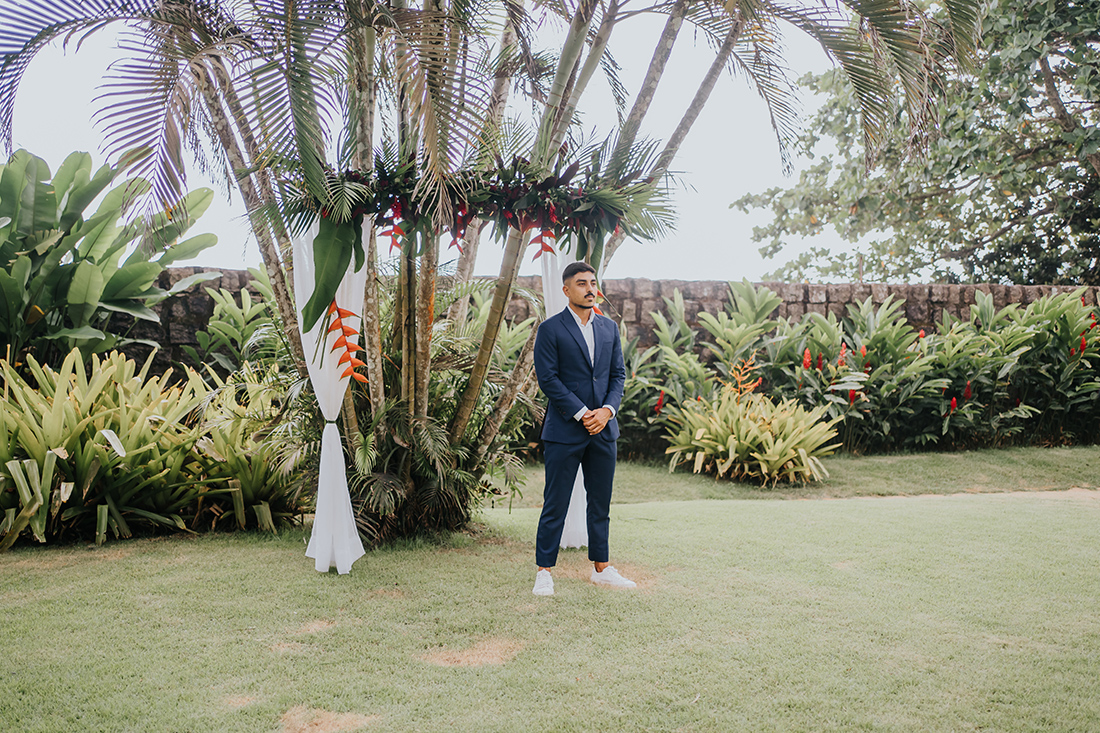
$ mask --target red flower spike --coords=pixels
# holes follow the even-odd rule
[[[330,315],[336,312],[338,307],[336,302],[337,301],[333,300],[328,309],[326,314]]]
[[[854,404],[857,394],[856,390],[852,389],[849,392],[849,403],[850,405]]]
[[[868,374],[870,374],[872,370],[872,368],[870,362],[866,362],[864,366],[864,372]]]
[[[968,400],[971,399],[972,395],[971,383],[968,379],[963,394],[964,400]]]
[[[347,346],[346,338],[344,335],[340,335],[333,344],[332,350],[334,351],[341,348],[346,350]]]
[[[1086,337],[1083,333],[1081,337],[1080,347],[1080,351],[1083,352],[1087,349],[1087,341]]]
[[[1070,356],[1073,357],[1076,355],[1076,349],[1072,346],[1069,351]]]
[[[660,414],[665,400],[665,391],[661,389],[660,395],[654,410],[656,414]]]
[[[823,369],[823,352],[818,354],[817,362],[816,367],[819,372]]]
[[[363,375],[357,372],[352,371],[350,376],[355,379],[361,383],[366,384],[368,383],[368,379]]]
[[[810,349],[806,348],[804,352],[803,359],[803,368],[807,370],[812,367],[812,357]]]
[[[355,375],[354,367],[350,366],[341,374],[341,378],[345,378],[350,377]]]
[[[349,352],[345,352],[338,361],[338,365],[343,363],[352,361],[353,358]]]
[[[950,412],[952,413],[956,410],[957,406],[957,398],[953,397],[951,398],[950,407]]]
[[[867,350],[865,345],[861,345],[860,351],[861,355],[861,356],[865,358],[867,353]]]
[[[923,340],[926,336],[925,330],[921,329],[919,332],[918,337]]]
[[[837,364],[839,368],[845,366],[846,347],[846,343],[842,342],[840,353]]]

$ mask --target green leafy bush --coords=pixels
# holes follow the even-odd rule
[[[692,400],[714,401],[722,380],[727,380],[741,359],[753,358],[762,380],[762,391],[779,400],[793,399],[810,409],[823,408],[825,417],[836,420],[844,448],[858,453],[904,449],[950,449],[1023,443],[1095,442],[1100,421],[1100,339],[1095,328],[1096,310],[1083,304],[1082,291],[1046,296],[1024,307],[1013,305],[997,311],[989,295],[979,291],[966,322],[946,316],[935,333],[918,332],[904,320],[901,301],[889,299],[876,307],[870,300],[850,305],[845,319],[811,313],[797,320],[769,318],[779,300],[766,289],[732,282],[726,312],[698,319],[705,333],[700,344],[684,317],[682,299],[665,299],[671,319],[655,313],[659,343],[641,380],[628,374],[627,393],[645,393],[645,400],[662,391],[667,400],[680,405]],[[645,426],[626,425],[627,432],[651,428],[662,416],[649,414]],[[709,362],[700,358],[701,345],[710,352]]]
[[[272,324],[272,310],[270,304],[274,303],[274,295],[265,269],[249,268],[249,273],[253,276],[252,287],[260,298],[255,301],[247,285],[239,292],[239,304],[231,292],[223,288],[216,291],[206,287],[206,291],[215,302],[215,306],[207,325],[207,330],[195,332],[199,350],[189,345],[182,348],[195,365],[203,364],[220,368],[226,375],[240,369],[245,359],[245,351],[257,334]]]
[[[6,486],[20,484],[20,472],[39,475],[41,505],[28,523],[35,539],[41,542],[54,539],[104,539],[108,530],[116,537],[130,537],[132,524],[158,525],[186,531],[185,516],[192,512],[200,496],[209,489],[193,445],[199,436],[192,417],[208,389],[193,371],[175,386],[168,386],[170,375],[148,376],[149,360],[143,368],[115,351],[103,358],[93,355],[88,369],[78,349],[72,350],[56,372],[28,355],[28,370],[35,383],[28,382],[7,361],[2,362],[5,396],[0,414],[0,476]],[[22,529],[15,521],[20,507],[27,508],[27,492],[20,491],[18,497],[1,490],[8,545]]]
[[[151,358],[141,367],[116,351],[102,357],[93,354],[87,368],[78,348],[71,351],[56,372],[28,354],[27,377],[6,361],[0,361],[4,381],[0,412],[0,549],[8,547],[26,528],[37,542],[89,539],[102,543],[109,532],[116,538],[130,537],[138,528],[185,531],[231,525],[273,528],[308,509],[308,505],[273,462],[271,449],[251,434],[248,419],[271,422],[280,410],[270,392],[247,370],[234,380],[234,388],[214,391],[191,369],[176,379],[170,370],[159,377],[148,374]]]
[[[768,397],[740,384],[724,384],[713,398],[699,398],[669,407],[666,418],[670,428],[666,453],[671,454],[670,471],[682,463],[690,463],[695,473],[713,473],[719,478],[752,480],[774,485],[781,481],[819,481],[829,475],[819,459],[834,452],[840,443],[830,443],[838,435],[833,426],[841,419],[824,420],[825,406],[806,410],[791,398],[777,404]]]

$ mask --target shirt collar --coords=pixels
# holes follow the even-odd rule
[[[571,307],[567,305],[565,309],[573,318],[577,324],[582,329],[592,326],[594,320],[597,314],[593,310],[590,315],[587,326],[583,324],[580,318]]]

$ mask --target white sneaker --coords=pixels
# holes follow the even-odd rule
[[[533,590],[533,594],[540,596],[549,596],[554,594],[554,585],[551,573],[547,570],[539,570],[536,575],[536,578]]]
[[[633,581],[627,579],[621,576],[617,570],[612,566],[607,566],[601,573],[593,569],[590,579],[592,583],[624,588],[635,588],[637,584]]]

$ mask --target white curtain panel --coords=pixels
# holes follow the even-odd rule
[[[559,252],[545,252],[541,257],[542,281],[545,309],[547,318],[567,308],[568,301],[562,289],[562,271],[574,259],[569,255],[563,255]],[[588,540],[586,518],[586,494],[583,477],[583,468],[578,470],[560,543],[561,548],[577,548],[586,547]]]
[[[316,571],[327,573],[334,566],[341,575],[349,573],[354,562],[365,554],[355,523],[345,470],[340,430],[336,422],[350,378],[341,376],[348,364],[337,364],[343,350],[332,352],[332,345],[342,333],[336,331],[325,334],[329,319],[321,318],[307,334],[302,327],[302,309],[313,294],[315,282],[315,264],[312,244],[319,228],[317,222],[305,235],[294,240],[294,284],[298,315],[298,323],[311,381],[326,424],[323,431],[316,512],[306,556],[314,559]],[[357,314],[343,319],[344,324],[359,330],[361,325],[367,268],[355,273],[353,260],[337,292],[336,299],[339,306]]]

